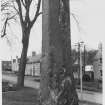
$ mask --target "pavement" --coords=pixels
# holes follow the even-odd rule
[[[95,103],[101,105],[102,105],[102,102],[103,94],[98,92],[86,91],[82,91],[82,95],[79,89],[77,89],[77,91],[78,97],[80,101],[85,101]],[[24,84],[26,87],[30,87],[38,89],[40,87],[40,83],[35,81],[34,82],[34,78],[33,81],[31,77],[31,79],[29,78],[25,78]],[[17,77],[16,76],[6,75],[8,74],[3,74],[2,77],[3,80],[6,80],[16,84],[17,81]]]
[[[79,100],[84,101],[94,102],[95,103],[102,104],[102,102],[103,98],[102,100],[103,96],[102,93],[89,91],[82,91],[82,94],[79,89],[78,91],[77,89],[77,95],[78,93]]]

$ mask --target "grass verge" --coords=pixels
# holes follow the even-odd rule
[[[38,98],[38,90],[31,88],[26,88],[26,87],[20,90],[14,91],[3,92],[2,95],[2,105],[38,105],[38,101],[39,103]]]
[[[101,104],[93,103],[91,102],[83,101],[79,101],[79,105],[103,105]]]

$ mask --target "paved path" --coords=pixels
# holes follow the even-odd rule
[[[93,92],[87,91],[83,91],[82,94],[82,96],[80,90],[77,90],[78,96],[81,101],[87,101],[96,103],[101,104],[102,104],[102,99],[103,97],[102,93]]]
[[[80,90],[77,90],[78,96],[81,101],[87,101],[95,103],[102,104],[102,93],[93,92],[87,91],[83,91],[82,96],[81,95]],[[31,79],[25,79],[25,84],[24,82],[25,86],[35,88],[39,89],[38,88],[40,87],[40,83],[38,82],[36,82]],[[17,82],[17,78],[14,76],[8,75],[4,75],[3,73],[2,78],[3,80],[7,80],[11,82],[16,83]]]
[[[27,87],[37,88],[38,89],[40,85],[40,84],[41,83],[37,82],[31,80],[25,79],[24,85]],[[17,77],[9,75],[4,75],[3,73],[2,78],[3,80],[7,80],[11,82],[16,83],[17,81]]]

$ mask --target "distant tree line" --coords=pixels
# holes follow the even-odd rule
[[[85,58],[85,64],[88,65],[92,65],[94,61],[94,58],[97,52],[97,50],[93,49],[91,50],[85,51],[85,57],[84,55],[84,51],[82,51],[82,61],[84,64],[84,56]],[[72,56],[72,60],[73,64],[77,59],[78,61],[79,52],[74,49],[73,48],[71,52]]]

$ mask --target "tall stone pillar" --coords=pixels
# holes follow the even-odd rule
[[[78,100],[76,93],[73,81],[73,76],[71,68],[71,56],[70,52],[71,48],[70,35],[70,27],[69,8],[69,0],[42,0],[42,8],[43,12],[42,19],[42,52],[41,71],[41,82],[40,86],[41,98],[41,103],[44,105],[78,105],[77,98]]]

